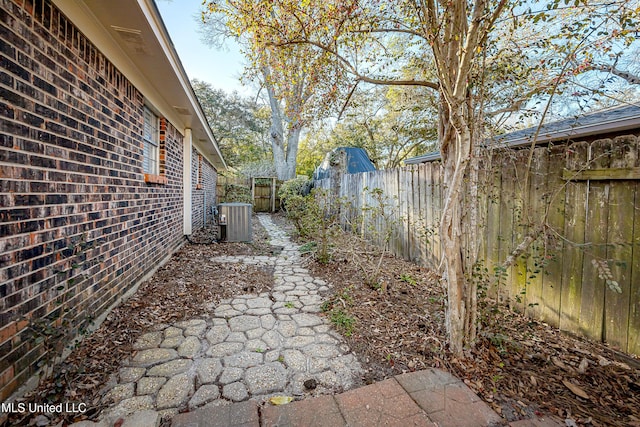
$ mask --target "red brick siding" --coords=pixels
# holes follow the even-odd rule
[[[0,402],[37,371],[38,362],[53,355],[45,353],[44,345],[36,343],[28,326],[43,323],[68,332],[64,342],[112,304],[182,242],[182,135],[163,119],[160,158],[167,185],[145,184],[142,166],[143,95],[47,0],[21,1],[0,0]]]
[[[210,224],[213,219],[211,213],[211,207],[215,206],[216,198],[217,173],[214,167],[208,161],[205,157],[201,156],[195,148],[192,152],[192,225],[194,230],[202,227],[204,223],[203,219],[205,198],[207,206],[206,212],[207,214],[206,223]]]

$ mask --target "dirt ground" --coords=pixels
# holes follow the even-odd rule
[[[384,256],[376,283],[368,285],[365,279],[375,270],[378,260],[374,250],[343,235],[334,243],[334,258],[327,264],[317,263],[311,253],[304,259],[312,273],[334,284],[333,294],[324,306],[325,314],[344,334],[366,370],[363,381],[370,383],[404,372],[433,367],[445,369],[459,377],[508,421],[530,417],[534,414],[552,414],[568,426],[640,426],[640,362],[604,346],[566,335],[547,325],[527,319],[502,307],[485,305],[479,343],[464,359],[456,359],[447,351],[444,324],[445,296],[435,274],[430,270],[390,256]],[[266,233],[254,217],[252,243],[215,243],[209,231],[196,235],[186,244],[148,281],[142,284],[136,294],[111,312],[107,319],[96,332],[84,339],[54,374],[36,390],[25,398],[25,402],[85,402],[92,409],[82,416],[91,419],[102,409],[100,397],[111,373],[117,372],[122,359],[130,355],[132,343],[153,324],[173,322],[199,315],[207,306],[235,294],[266,291],[272,286],[272,271],[243,265],[222,264],[210,261],[215,256],[237,254],[269,255],[279,251],[268,244]],[[63,425],[80,419],[26,417],[13,416],[7,425]],[[292,227],[281,215],[275,215],[274,220],[291,231]]]

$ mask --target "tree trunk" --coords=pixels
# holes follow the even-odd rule
[[[446,317],[446,324],[449,337],[450,349],[453,353],[461,355],[466,344],[468,344],[465,325],[469,311],[467,306],[468,300],[466,296],[471,290],[471,284],[466,280],[463,253],[464,246],[462,238],[463,224],[463,217],[462,212],[464,175],[469,161],[472,142],[469,128],[461,107],[455,107],[444,104],[441,108],[441,154],[444,167],[445,202],[442,214],[440,229],[444,255],[444,276],[447,288],[448,302]]]
[[[286,143],[285,144],[284,125],[285,119],[282,110],[280,102],[275,93],[275,89],[269,80],[269,71],[263,68],[263,73],[271,110],[271,139],[274,165],[278,179],[283,180],[288,180],[296,177],[297,154],[301,128],[297,120],[292,120],[287,127]]]
[[[285,173],[286,171],[286,177],[280,179],[292,179],[296,177],[297,156],[300,136],[301,131],[300,127],[296,124],[289,127],[287,137],[286,164]]]

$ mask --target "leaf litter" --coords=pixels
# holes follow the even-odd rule
[[[336,301],[343,316],[335,319],[353,318],[351,333],[345,338],[365,368],[363,382],[372,383],[403,373],[434,367],[449,371],[461,379],[508,422],[550,414],[569,426],[640,426],[640,361],[605,345],[568,335],[544,323],[529,319],[502,306],[484,303],[478,341],[475,347],[459,360],[449,352],[446,345],[445,316],[445,293],[433,271],[389,255],[385,255],[378,287],[363,283],[361,267],[338,253],[328,265],[317,263],[309,255],[306,262],[313,274],[330,282],[334,286],[328,301]],[[13,414],[9,420],[10,425],[63,425],[83,419],[95,419],[102,408],[101,399],[111,374],[118,372],[121,361],[130,356],[132,343],[153,325],[177,321],[201,315],[208,306],[236,294],[267,291],[272,286],[272,270],[243,265],[213,262],[211,258],[223,255],[273,255],[280,249],[269,246],[266,233],[254,216],[254,240],[252,244],[236,243],[215,244],[211,229],[197,234],[127,300],[113,310],[97,330],[85,338],[37,389],[24,397],[23,402],[51,402],[74,401],[87,403],[90,410],[81,416],[40,414],[25,415]],[[293,229],[283,216],[276,215],[272,218],[281,226]],[[348,242],[335,242],[335,247],[351,246],[358,240],[350,238]],[[376,264],[377,258],[365,256],[358,262]],[[366,254],[375,252],[361,243],[360,253]]]
[[[357,268],[343,252],[337,249],[330,263],[322,264],[308,257],[308,265],[313,274],[333,284],[334,295],[349,294],[350,303],[340,309],[354,319],[351,335],[345,337],[366,368],[365,383],[379,381],[401,373],[433,367],[449,371],[463,381],[508,422],[547,415],[566,425],[587,426],[640,426],[640,360],[606,345],[564,333],[549,325],[523,316],[491,301],[483,301],[477,344],[461,360],[448,351],[446,343],[445,315],[446,293],[432,270],[389,255],[385,256],[378,286],[373,288],[362,280],[361,267]],[[350,245],[361,245],[351,250],[363,255],[376,251],[352,236],[340,236],[334,244],[334,248],[344,248]],[[362,256],[358,263],[369,263],[368,269],[378,262],[374,256]]]

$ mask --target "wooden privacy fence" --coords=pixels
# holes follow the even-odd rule
[[[498,284],[488,292],[528,315],[568,331],[607,342],[629,353],[640,354],[640,187],[640,167],[638,138],[631,136],[534,149],[529,179],[525,180],[529,150],[495,150],[491,158],[481,163],[478,190],[478,257],[492,276],[499,277]],[[362,230],[375,229],[379,235],[384,224],[366,208],[377,203],[370,190],[380,188],[387,201],[395,206],[392,222],[394,226],[389,248],[395,254],[423,265],[436,266],[441,256],[438,230],[443,199],[442,171],[438,161],[396,169],[340,176],[316,182],[314,186],[324,188],[349,201],[350,208],[342,210],[343,221],[363,220]],[[527,234],[544,223],[543,231],[515,265],[503,271],[499,267]]]
[[[274,177],[259,178],[235,177],[228,177],[222,176],[218,178],[217,187],[217,203],[230,202],[252,203],[254,212],[274,212],[280,209],[280,200],[278,193],[282,181],[278,180]]]

